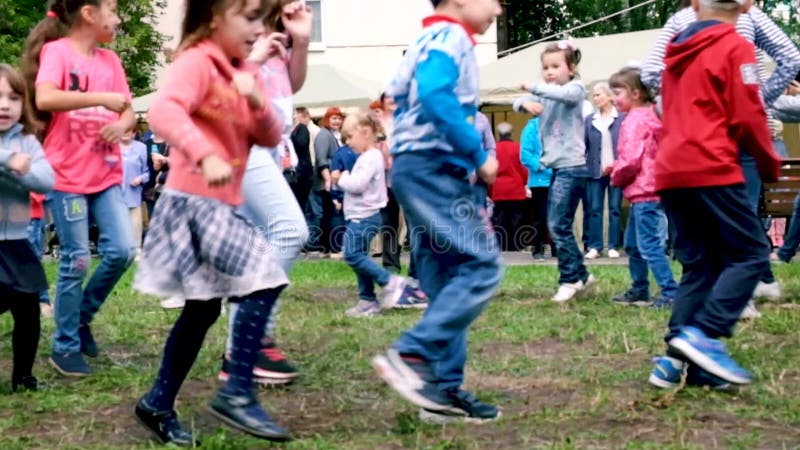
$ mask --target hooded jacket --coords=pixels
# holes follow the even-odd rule
[[[659,143],[662,133],[662,125],[653,108],[648,106],[641,106],[633,109],[627,114],[622,123],[619,135],[618,157],[614,164],[611,176],[611,184],[623,188],[623,196],[632,203],[659,201],[655,191],[655,161]]]
[[[724,186],[743,183],[744,179],[739,160],[739,146],[755,157],[763,181],[774,181],[779,174],[780,160],[773,150],[766,114],[759,92],[759,79],[754,46],[738,35],[733,25],[714,21],[699,21],[690,26],[668,46],[663,77],[664,136],[656,158],[656,191],[678,188]]]

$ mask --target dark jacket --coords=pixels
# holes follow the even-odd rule
[[[597,179],[602,177],[601,157],[602,145],[602,133],[593,125],[595,116],[599,116],[599,112],[588,116],[585,120],[585,137],[587,166],[592,178]],[[625,113],[618,113],[618,115],[612,123],[609,129],[612,139],[612,145],[615,161],[619,155],[617,149],[619,138],[619,134],[622,122],[625,117]]]

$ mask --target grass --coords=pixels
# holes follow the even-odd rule
[[[775,267],[786,293],[783,303],[762,304],[763,319],[737,326],[737,335],[729,344],[734,356],[759,377],[756,384],[727,394],[694,388],[658,392],[646,385],[650,358],[663,351],[662,339],[669,312],[610,305],[608,298],[628,287],[626,267],[599,266],[592,269],[601,282],[591,297],[562,306],[548,301],[556,279],[555,266],[511,267],[495,300],[472,328],[466,385],[487,400],[499,403],[505,413],[501,421],[489,425],[440,427],[419,423],[415,409],[388,390],[373,374],[368,359],[383,349],[418,318],[419,312],[395,312],[369,320],[348,320],[343,313],[355,297],[355,277],[342,262],[310,261],[297,264],[291,288],[285,293],[279,325],[279,339],[285,352],[302,368],[302,379],[288,388],[261,391],[261,400],[297,438],[282,448],[290,449],[574,449],[597,448],[653,449],[779,449],[800,447],[800,266],[786,265]],[[0,318],[0,437],[1,449],[153,448],[158,446],[131,416],[135,401],[150,385],[158,366],[166,335],[178,313],[160,309],[157,300],[131,291],[132,270],[128,272],[98,315],[94,328],[103,354],[91,362],[95,375],[78,381],[61,378],[46,364],[53,329],[52,320],[45,320],[35,372],[45,386],[40,392],[10,395],[11,335],[12,321],[8,313]],[[216,377],[225,337],[225,319],[213,326],[199,358],[180,394],[178,409],[185,424],[195,427],[207,449],[265,448],[269,444],[222,426],[204,409],[217,386]],[[51,263],[46,267],[52,281],[57,267]]]

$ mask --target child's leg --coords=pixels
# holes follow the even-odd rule
[[[547,216],[548,204],[549,188],[545,187],[536,187],[531,188],[533,205],[533,225],[535,233],[533,241],[534,252],[538,252],[542,251],[543,247],[549,240],[549,233],[547,223]]]
[[[99,230],[98,250],[102,256],[102,260],[85,287],[81,304],[80,325],[86,325],[90,324],[94,316],[108,296],[135,256],[136,250],[130,218],[127,208],[123,202],[120,186],[113,186],[104,191],[89,197],[89,210]]]
[[[640,219],[637,204],[632,204],[629,210],[628,222],[625,233],[625,249],[629,258],[629,271],[632,282],[631,294],[640,299],[649,299],[649,291],[648,268],[646,261],[637,245],[639,228],[638,223]]]
[[[645,262],[645,271],[648,265],[660,288],[662,297],[671,299],[675,298],[677,291],[677,284],[674,279],[670,265],[666,255],[664,245],[667,235],[667,223],[665,214],[660,204],[656,202],[645,202],[632,205],[636,215],[636,242],[638,250]]]
[[[31,376],[40,337],[40,315],[38,294],[24,293],[11,289],[6,286],[0,285],[0,313],[10,309],[14,322],[12,338],[13,358],[12,382],[20,382],[26,377]]]
[[[189,371],[194,363],[204,341],[208,329],[213,325],[220,313],[221,299],[213,299],[206,301],[187,300],[185,306],[170,333],[165,345],[162,363],[152,389],[145,395],[144,399],[148,406],[157,411],[167,411],[173,409],[176,396]]]
[[[549,193],[548,222],[550,233],[558,251],[559,284],[574,283],[588,280],[589,274],[583,263],[583,257],[577,244],[573,231],[574,219],[578,204],[585,191],[587,179],[575,174],[581,169],[557,169]]]
[[[800,195],[798,195],[795,200],[793,213],[789,223],[789,227],[786,233],[783,245],[779,248],[777,252],[780,259],[786,262],[790,261],[795,255],[800,244]]]
[[[373,282],[382,286],[387,286],[392,275],[373,261],[369,254],[370,244],[381,228],[381,218],[379,213],[367,218],[352,220],[348,223],[345,238],[345,262],[356,272],[359,283],[359,298],[363,300],[375,300]]]
[[[623,235],[621,218],[622,202],[623,197],[621,188],[608,185],[608,192],[609,225],[608,234],[609,249],[619,249],[622,244],[622,235]]]

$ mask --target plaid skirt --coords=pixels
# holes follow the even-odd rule
[[[199,300],[227,297],[241,297],[258,291],[288,285],[288,278],[271,254],[271,246],[264,246],[257,228],[235,210],[233,206],[213,199],[169,190],[165,190],[156,204],[143,247],[142,256],[135,275],[133,287],[140,292],[161,297],[179,295],[186,299]]]

